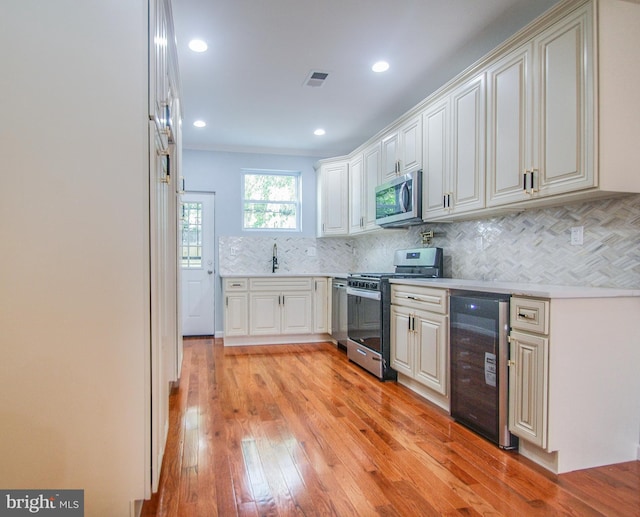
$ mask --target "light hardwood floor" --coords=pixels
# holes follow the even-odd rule
[[[171,395],[169,435],[158,493],[143,505],[143,516],[307,516],[324,515],[347,516],[515,515],[640,516],[640,461],[554,476],[513,452],[505,452],[455,422],[444,412],[396,383],[382,383],[347,360],[345,354],[330,344],[224,347],[221,340],[189,339],[185,341],[183,370],[179,388]]]

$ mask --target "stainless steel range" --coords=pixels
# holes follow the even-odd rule
[[[389,279],[413,277],[422,278],[441,278],[443,274],[443,256],[441,248],[414,248],[396,251],[394,259],[395,272],[381,273],[363,273],[351,274],[348,279],[347,296],[348,328],[347,351],[348,358],[373,374],[381,380],[395,380],[398,374],[390,366],[390,315],[391,293]]]

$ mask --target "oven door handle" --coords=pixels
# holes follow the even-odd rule
[[[349,287],[347,289],[347,295],[358,296],[364,298],[381,301],[381,291],[370,291],[357,289]]]

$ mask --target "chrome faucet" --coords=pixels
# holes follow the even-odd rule
[[[273,246],[272,265],[272,273],[275,273],[276,269],[278,269],[277,249],[277,245],[275,242]]]

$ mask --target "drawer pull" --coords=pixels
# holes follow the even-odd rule
[[[526,313],[521,311],[518,313],[518,317],[520,318],[532,320],[536,319],[536,314],[533,312]]]
[[[357,352],[364,356],[367,356],[366,352],[362,351],[361,349],[357,348],[357,350],[356,348]]]

